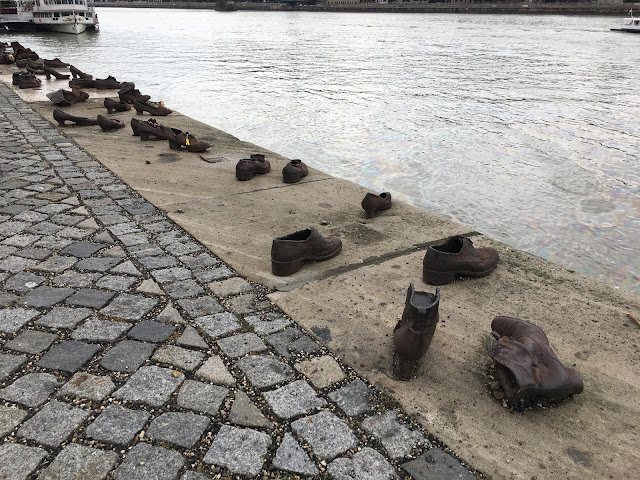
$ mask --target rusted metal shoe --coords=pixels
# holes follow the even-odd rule
[[[78,88],[72,88],[71,92],[74,97],[76,98],[76,102],[85,102],[89,97],[89,93],[85,92]]]
[[[59,106],[68,106],[72,105],[78,101],[76,96],[70,91],[61,89],[56,91],[48,93],[46,96],[55,104]]]
[[[150,99],[150,95],[142,95],[140,91],[135,88],[135,84],[132,82],[123,82],[121,88],[118,93],[120,100],[123,102],[131,104],[137,100],[142,102],[146,102]]]
[[[83,72],[71,64],[69,67],[70,72],[72,75],[74,79],[79,78],[84,78],[93,79],[92,75],[87,74]]]
[[[12,75],[12,84],[17,86],[18,84],[19,86],[20,79],[35,78],[34,75],[27,72],[14,72]]]
[[[270,161],[265,160],[264,155],[252,155],[250,159],[240,159],[236,166],[236,178],[240,181],[246,181],[251,179],[255,175],[268,173],[271,169]]]
[[[109,76],[105,79],[95,79],[95,88],[100,89],[121,89],[122,84],[116,80],[113,76]]]
[[[50,80],[52,75],[53,76],[57,79],[69,79],[70,75],[66,74],[62,74],[58,72],[51,67],[45,64],[43,67],[43,70],[45,74],[47,79]]]
[[[365,210],[366,218],[372,218],[375,214],[376,211],[388,210],[391,206],[391,193],[385,192],[378,195],[367,193],[361,203],[362,208]]]
[[[96,88],[96,81],[91,78],[86,77],[84,78],[78,78],[70,80],[68,84],[70,88]]]
[[[298,159],[294,159],[287,163],[283,169],[282,174],[284,183],[295,183],[299,182],[302,178],[308,175],[308,167],[302,161]]]
[[[37,78],[33,75],[28,75],[18,77],[18,86],[20,89],[41,88],[41,80]]]
[[[510,317],[496,316],[491,323],[492,332],[497,341],[488,352],[494,362],[497,377],[507,400],[511,402],[522,400],[530,401],[539,398],[554,400],[561,400],[570,395],[582,393],[583,389],[583,381],[574,369],[564,367],[551,348],[546,335],[541,328],[527,321]]]
[[[131,109],[131,105],[124,102],[119,102],[110,98],[105,98],[103,104],[109,114],[113,113],[114,110],[120,112],[127,111]]]
[[[99,114],[96,119],[98,124],[104,132],[106,132],[126,127],[123,121],[119,119],[110,119]]]
[[[313,227],[274,239],[272,243],[271,256],[272,271],[274,275],[283,276],[288,276],[293,274],[301,269],[303,262],[316,261],[322,261],[330,259],[337,255],[342,250],[342,242],[340,238],[336,236],[332,237],[324,237]]]
[[[162,104],[156,105],[152,105],[144,101],[135,100],[133,103],[133,107],[134,107],[138,115],[142,115],[145,111],[152,115],[157,116],[166,116],[173,112]]]
[[[60,124],[58,125],[64,126],[66,121],[73,123],[80,126],[86,126],[97,125],[97,119],[83,117],[79,117],[71,115],[59,109],[53,109],[53,118]]]
[[[394,374],[399,380],[409,381],[415,374],[420,360],[426,352],[433,338],[439,318],[440,289],[438,287],[435,294],[415,291],[414,285],[411,283],[407,291],[405,306],[402,317],[394,329],[393,338],[395,353],[393,365]]]
[[[423,278],[426,283],[433,285],[441,285],[453,282],[457,276],[468,277],[479,277],[490,274],[496,267],[499,261],[499,256],[496,250],[488,247],[482,248],[475,248],[469,238],[454,235],[441,244],[429,246],[423,261]]]
[[[174,134],[174,138],[168,138],[170,148],[174,150],[180,150],[183,145],[187,151],[194,153],[201,153],[206,151],[210,146],[210,144],[206,142],[197,140],[196,137],[187,132],[183,132],[180,130],[172,128],[171,130]]]
[[[58,58],[57,57],[51,60],[44,59],[44,65],[49,67],[56,68],[66,68],[70,66],[70,64],[63,62]]]
[[[175,137],[174,129],[167,127],[156,122],[155,119],[150,119],[146,121],[141,121],[134,118],[131,121],[132,130],[134,131],[134,136],[140,136],[142,141],[146,141],[153,137],[162,140],[173,140]]]

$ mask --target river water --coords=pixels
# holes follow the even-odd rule
[[[0,40],[17,39],[46,57],[57,56],[100,78],[112,74],[120,80],[134,81],[141,90],[181,112],[247,140],[293,158],[301,158],[322,171],[360,183],[376,191],[391,191],[395,196],[522,249],[640,294],[640,36],[608,31],[616,20],[609,17],[501,15],[268,12],[221,13],[205,10],[122,9],[98,8],[101,31],[77,36],[50,33],[2,34]]]

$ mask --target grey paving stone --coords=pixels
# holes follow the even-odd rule
[[[74,327],[81,321],[87,318],[92,312],[90,309],[86,308],[54,307],[50,312],[36,322],[36,324],[53,328],[65,328],[69,329]]]
[[[157,441],[166,442],[185,448],[190,448],[197,443],[200,438],[211,421],[205,416],[188,413],[174,412],[169,412],[161,415],[153,420],[146,433],[149,438]]]
[[[32,247],[22,248],[19,252],[15,254],[23,257],[38,260],[42,260],[51,255],[52,251],[48,249]]]
[[[186,380],[178,393],[177,402],[180,407],[200,412],[206,413],[213,416],[216,415],[222,403],[226,397],[229,391],[227,388],[203,383],[192,380]]]
[[[251,352],[258,352],[266,350],[268,348],[260,338],[255,333],[249,332],[251,333],[242,333],[238,334],[218,340],[217,343],[223,352],[230,357],[237,358]]]
[[[41,444],[52,448],[56,448],[65,441],[80,424],[83,421],[89,416],[89,412],[79,408],[72,407],[64,403],[53,400],[48,403],[34,416],[25,422],[18,431],[18,436],[34,440]]]
[[[195,318],[214,314],[222,312],[224,309],[212,296],[206,296],[190,299],[182,299],[177,302],[187,313],[191,318]]]
[[[128,340],[123,340],[107,351],[101,360],[100,365],[108,370],[124,372],[133,372],[139,368],[152,354],[156,345]]]
[[[55,276],[52,280],[52,284],[78,288],[82,288],[92,286],[102,275],[101,273],[77,272],[72,270],[68,270],[62,274]]]
[[[233,277],[225,280],[209,283],[208,286],[213,293],[219,297],[228,297],[228,296],[251,292],[255,289],[253,286],[241,277]]]
[[[245,392],[238,390],[235,395],[234,401],[228,417],[229,421],[233,424],[249,427],[269,428],[273,428],[273,424],[266,418],[254,403],[253,403]]]
[[[71,337],[76,340],[95,341],[112,341],[116,339],[122,334],[132,327],[132,323],[102,320],[94,319],[90,319],[82,325],[77,328],[71,333]]]
[[[357,439],[347,424],[332,413],[324,411],[311,416],[302,418],[293,422],[291,426],[293,430],[297,435],[302,437],[312,448],[314,454],[321,459],[329,459],[341,454],[357,445]]]
[[[5,348],[10,348],[10,349],[26,353],[36,354],[46,349],[54,342],[58,339],[58,336],[54,334],[30,330],[28,330],[23,332],[16,337],[5,344]]]
[[[39,212],[47,214],[57,214],[68,210],[72,208],[72,206],[67,204],[55,203],[50,203],[35,209]]]
[[[235,384],[235,380],[229,372],[220,357],[216,355],[213,355],[205,361],[201,368],[196,371],[195,378],[221,385],[234,386]]]
[[[180,477],[180,480],[208,480],[210,479],[206,475],[190,471],[184,473],[182,477]]]
[[[184,463],[183,457],[177,452],[160,447],[156,447],[145,443],[139,443],[130,450],[122,463],[114,472],[113,477],[116,480],[172,480],[178,478],[178,473]]]
[[[78,291],[67,299],[65,303],[70,305],[94,308],[97,309],[102,307],[108,303],[116,294],[115,292],[106,292],[94,289],[83,288]]]
[[[329,355],[319,356],[311,359],[297,362],[294,368],[307,377],[316,388],[325,388],[333,384],[343,380],[345,376],[340,366],[334,358]]]
[[[10,256],[18,251],[18,248],[12,246],[0,245],[0,258],[4,259]]]
[[[195,297],[204,293],[205,293],[204,289],[193,280],[190,279],[185,280],[169,284],[165,284],[164,288],[168,295],[175,299],[182,299],[191,297]]]
[[[56,234],[59,236],[72,239],[81,239],[86,237],[93,233],[93,230],[89,229],[72,227],[65,227]]]
[[[245,321],[251,325],[256,333],[263,335],[270,334],[282,330],[286,327],[291,324],[291,320],[278,313],[268,313],[261,315],[245,316]]]
[[[179,256],[197,253],[202,251],[202,248],[197,244],[193,242],[177,242],[168,245],[164,248],[168,251],[167,252],[174,255]]]
[[[38,447],[31,447],[19,444],[5,442],[0,447],[0,477],[4,480],[26,480],[37,467],[47,454],[47,451]]]
[[[55,250],[61,249],[72,243],[72,240],[51,235],[47,235],[42,237],[42,238],[33,244],[33,246],[47,248]]]
[[[3,381],[14,372],[23,364],[26,362],[26,357],[22,355],[15,355],[0,353],[0,382]]]
[[[305,380],[297,380],[278,389],[263,393],[265,399],[271,408],[278,417],[288,419],[302,414],[306,414],[327,404],[326,400],[318,396],[311,386]]]
[[[432,448],[417,458],[400,466],[411,475],[414,480],[472,480],[476,478],[475,476],[460,464],[460,462],[439,448]]]
[[[122,261],[120,258],[110,257],[90,257],[79,261],[74,267],[80,270],[87,270],[92,271],[105,272],[113,267]]]
[[[356,379],[343,387],[329,394],[329,398],[347,415],[352,416],[356,416],[370,410],[373,404],[371,400],[371,393],[366,384],[361,379]]]
[[[290,433],[285,433],[282,441],[276,452],[275,458],[272,463],[275,468],[307,476],[314,476],[319,473],[317,467],[311,460],[307,454],[296,441]]]
[[[205,463],[213,464],[226,467],[233,473],[243,475],[254,476],[261,472],[271,440],[267,434],[250,429],[239,429],[224,424],[220,429],[207,453],[204,458]]]
[[[155,281],[151,279],[145,279],[136,290],[136,292],[141,293],[146,293],[156,295],[163,295],[165,293]]]
[[[132,410],[115,404],[111,404],[105,408],[103,412],[86,429],[86,436],[105,443],[124,445],[128,444],[144,426],[151,415],[147,412],[142,410]]]
[[[57,396],[66,396],[87,399],[95,401],[101,401],[115,389],[115,385],[108,376],[100,376],[94,375],[84,372],[77,372],[59,391]]]
[[[26,234],[18,234],[10,237],[1,242],[3,244],[10,245],[18,247],[25,247],[30,245],[40,239],[42,235]]]
[[[180,368],[184,370],[191,371],[200,365],[205,357],[205,354],[172,345],[164,345],[159,348],[152,357],[152,360],[157,362],[167,364],[171,366]]]
[[[271,306],[270,302],[266,300],[260,300],[253,294],[243,294],[231,298],[227,300],[229,308],[234,313],[243,315],[263,310]]]
[[[154,270],[151,273],[155,280],[161,284],[170,283],[191,278],[191,271],[185,268],[179,267],[172,267],[174,268],[169,268]]]
[[[28,412],[18,408],[0,405],[0,437],[3,437],[13,431],[22,421],[28,414]]]
[[[61,385],[53,375],[46,373],[29,373],[17,379],[10,385],[0,391],[0,398],[30,407],[35,407],[44,403],[55,389]]]
[[[380,441],[387,452],[393,458],[399,458],[410,454],[413,448],[425,442],[423,435],[418,430],[411,430],[405,425],[401,423],[397,420],[397,412],[389,410],[381,415],[373,415],[364,419],[362,423],[362,428],[368,433]]]
[[[176,266],[178,262],[177,258],[170,256],[145,256],[142,258],[140,258],[140,263],[145,267],[150,270],[159,269]]]
[[[0,260],[0,271],[5,271],[13,273],[17,273],[33,267],[38,263],[36,260],[28,259],[12,255]]]
[[[291,369],[288,365],[281,362],[275,357],[268,355],[249,355],[239,360],[236,364],[244,373],[249,381],[254,387],[261,388],[269,387],[290,379],[293,375]]]
[[[33,309],[17,308],[4,308],[0,310],[0,332],[9,333],[13,333],[20,329],[25,324],[39,315],[38,311]]]
[[[96,282],[96,287],[116,291],[120,291],[127,290],[131,285],[137,281],[137,279],[133,277],[128,276],[110,275],[105,275]]]
[[[182,256],[178,259],[191,270],[197,270],[202,269],[208,267],[215,266],[219,264],[219,260],[213,257],[207,253],[203,253],[196,256]]]
[[[175,341],[179,345],[188,346],[201,349],[208,349],[209,347],[207,343],[203,339],[195,328],[187,324],[184,331],[180,337]]]
[[[25,211],[13,217],[15,221],[16,220],[25,222],[39,222],[44,220],[48,218],[48,215],[39,212],[31,211]],[[5,224],[1,224],[0,228],[5,228]],[[23,229],[30,225],[30,223],[27,223]],[[12,233],[8,228],[5,232]],[[17,221],[13,223],[18,223]]]
[[[124,294],[120,294],[106,307],[101,310],[100,313],[107,316],[121,318],[127,320],[137,320],[141,318],[157,305],[158,301],[159,300],[136,295]]]
[[[126,261],[109,270],[113,273],[119,274],[123,274],[137,276],[141,276],[142,274],[135,266],[132,261]]]
[[[80,258],[86,258],[90,257],[100,250],[106,247],[103,243],[97,243],[86,241],[79,241],[81,242],[76,242],[64,248],[60,253],[67,255]]]
[[[71,226],[75,225],[85,219],[85,216],[76,215],[72,215],[61,213],[63,214],[57,214],[50,217],[49,220],[54,223],[58,225]]]
[[[76,341],[63,341],[50,349],[40,360],[37,365],[45,368],[65,371],[74,373],[90,360],[100,349],[99,345],[88,344]]]
[[[34,289],[20,298],[20,303],[26,306],[38,308],[47,308],[61,302],[74,293],[76,290],[69,288],[65,288],[45,286],[41,286]]]
[[[196,318],[195,321],[204,332],[211,337],[214,338],[227,334],[240,329],[241,326],[236,316],[228,312],[224,312],[211,315],[204,316]]]
[[[60,226],[47,221],[43,221],[27,228],[28,232],[33,234],[52,235],[56,234],[64,228]]]
[[[346,458],[339,458],[330,463],[327,468],[327,471],[331,477],[336,480],[390,480],[398,478],[394,469],[380,453],[370,447],[365,447],[360,451],[353,455],[352,459]]]
[[[38,476],[38,480],[58,480],[62,479],[75,480],[104,479],[110,471],[118,462],[118,454],[114,452],[110,452],[87,447],[72,443],[66,447],[54,460],[50,466],[40,475]]]
[[[108,226],[118,224],[127,223],[129,219],[126,216],[118,214],[111,214],[107,215],[98,215],[97,218],[103,225]]]
[[[194,275],[197,280],[201,282],[206,283],[231,277],[236,274],[226,266],[222,266],[220,267],[207,269],[194,272]]]
[[[114,397],[122,400],[146,404],[157,407],[161,406],[168,401],[171,395],[185,379],[184,374],[168,369],[155,366],[142,367],[135,373],[130,378],[122,387],[113,394]]]
[[[162,342],[172,335],[176,328],[173,326],[158,322],[152,321],[141,321],[136,324],[135,327],[130,330],[128,334],[129,337],[137,340],[153,342]]]
[[[120,241],[126,246],[132,246],[136,245],[145,244],[149,242],[149,238],[146,233],[128,233],[130,234],[117,235]]]
[[[155,320],[165,323],[172,324],[184,324],[185,322],[181,315],[173,305],[169,302],[159,315],[157,316]]]
[[[47,279],[41,276],[26,272],[20,272],[8,279],[5,283],[5,287],[6,289],[22,293],[30,291],[39,285]]]
[[[266,337],[266,341],[271,344],[278,353],[283,356],[289,358],[293,354],[308,354],[316,351],[321,347],[307,335],[297,328],[290,328],[280,332],[272,334]]]
[[[8,236],[22,232],[27,227],[31,226],[31,223],[27,222],[15,221],[7,221],[0,224],[0,231],[2,231],[4,235]]]

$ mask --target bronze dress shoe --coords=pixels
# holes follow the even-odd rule
[[[75,80],[75,78],[92,78],[92,76],[83,72],[71,64],[69,67],[70,72]]]
[[[138,115],[142,115],[145,111],[155,116],[165,116],[169,115],[173,111],[161,105],[155,106],[143,101],[137,100],[133,101],[133,105]]]
[[[110,98],[105,98],[103,104],[109,114],[113,113],[114,110],[120,112],[127,111],[131,109],[131,105],[124,102],[119,102]]]
[[[52,75],[53,76],[57,79],[69,79],[70,75],[66,74],[62,74],[58,72],[51,67],[45,64],[42,69],[48,80],[50,80]]]
[[[63,106],[70,106],[78,101],[77,97],[74,95],[72,91],[69,91],[62,89],[49,93],[45,95],[56,105]]]
[[[307,176],[308,172],[308,167],[302,161],[298,159],[294,159],[285,165],[282,172],[283,176],[283,183],[296,183],[300,181],[303,177]]]
[[[70,80],[68,84],[70,88],[96,88],[96,82],[93,78],[85,77],[83,78],[75,78]]]
[[[65,126],[65,121],[67,121],[77,124],[75,125],[85,126],[98,125],[97,119],[83,117],[79,117],[71,115],[59,109],[53,109],[53,117],[61,126]]]
[[[193,153],[201,153],[206,151],[210,147],[209,143],[203,141],[197,140],[195,136],[192,135],[187,132],[183,132],[176,129],[172,129],[175,133],[175,139],[169,141],[170,148],[175,150],[179,150],[183,146],[185,146],[186,150]]]
[[[122,84],[116,80],[113,76],[109,76],[105,79],[95,79],[95,85],[97,89],[121,89]]]
[[[456,276],[467,276],[478,277],[486,275],[495,269],[499,261],[499,256],[496,250],[492,248],[475,248],[469,238],[458,236],[452,236],[444,244],[428,246],[423,262],[423,278],[426,283],[433,285],[443,285],[453,282]]]
[[[253,158],[247,159],[241,159],[236,166],[236,178],[240,181],[250,180],[255,174],[267,174],[271,169],[270,161],[265,160],[263,155],[258,156],[256,155],[252,155]]]
[[[391,193],[386,192],[376,195],[371,193],[367,193],[361,203],[362,208],[364,209],[366,214],[366,218],[372,218],[377,210],[378,211],[389,209],[391,206]]]
[[[65,68],[70,66],[70,64],[63,62],[58,58],[57,57],[52,60],[44,59],[43,61],[44,65],[49,67],[56,68]]]
[[[439,309],[440,291],[438,287],[435,294],[424,292],[416,292],[413,284],[410,285],[407,291],[405,306],[402,317],[394,329],[393,336],[395,355],[393,367],[394,375],[401,380],[410,380],[414,375],[419,361],[425,354],[432,340],[439,318]]]
[[[122,128],[124,128],[125,125],[123,121],[119,119],[110,119],[101,115],[97,115],[97,123],[105,133],[106,132]]]
[[[583,389],[583,381],[575,370],[564,367],[551,348],[544,332],[537,326],[529,322],[516,318],[497,316],[491,323],[492,333],[498,341],[491,347],[489,354],[494,361],[498,380],[508,401],[531,400],[541,397],[560,401],[570,395],[582,393]]]
[[[140,91],[135,88],[135,84],[132,82],[123,82],[121,88],[118,92],[119,97],[121,101],[127,103],[131,104],[136,100],[144,102],[148,101],[151,97],[148,95],[142,95]]]
[[[308,261],[320,261],[327,260],[335,256],[341,251],[342,243],[340,237],[324,237],[313,227],[274,239],[272,244],[271,255],[272,270],[273,274],[280,276],[286,276],[294,274],[302,267],[302,263]]]

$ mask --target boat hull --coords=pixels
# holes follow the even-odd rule
[[[67,22],[69,23],[49,24],[40,24],[39,26],[48,30],[63,33],[75,34],[79,34],[83,33],[86,29],[86,25],[81,23]]]
[[[609,30],[614,31],[631,33],[640,33],[640,29],[628,28],[612,28]]]

